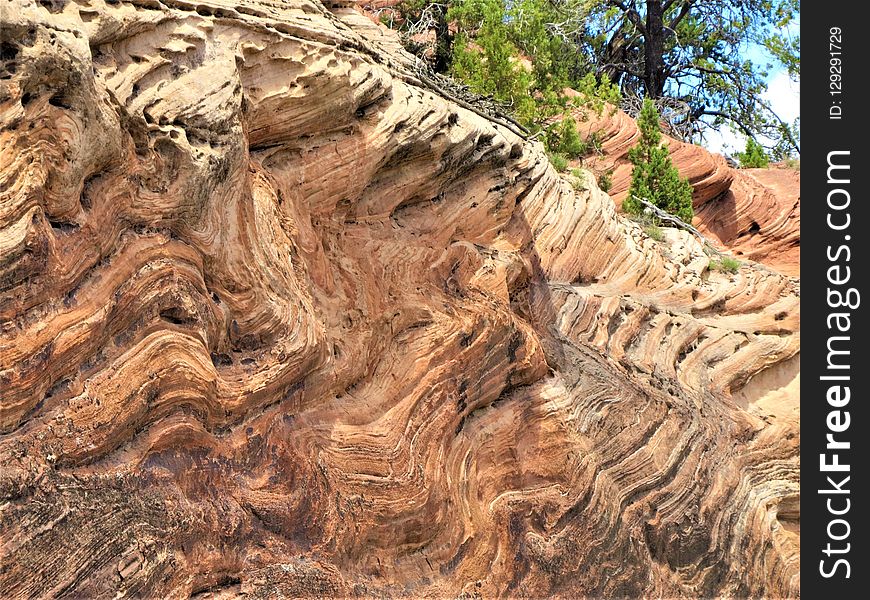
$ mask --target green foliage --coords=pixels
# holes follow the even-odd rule
[[[453,53],[450,72],[457,80],[466,84],[474,91],[482,95],[490,96],[506,104],[523,122],[533,119],[537,111],[535,100],[532,96],[534,83],[532,74],[522,67],[517,60],[519,50],[512,41],[509,24],[504,21],[504,8],[501,0],[466,0],[452,6],[448,12],[448,18],[457,22],[458,30],[453,41]]]
[[[560,146],[559,132],[550,132],[552,125],[573,110],[591,110],[600,114],[606,105],[618,106],[622,95],[668,97],[685,104],[689,110],[673,113],[681,131],[693,132],[697,141],[704,128],[730,125],[759,138],[773,140],[767,154],[776,161],[799,154],[800,122],[787,123],[778,117],[764,95],[769,65],[744,59],[749,42],[762,45],[772,61],[784,65],[793,77],[799,77],[800,37],[796,27],[800,0],[707,0],[695,2],[659,0],[444,0],[406,0],[381,14],[384,21],[406,34],[406,45],[440,72],[447,72],[475,92],[499,100],[517,120],[534,133],[544,130],[550,151]],[[661,19],[653,23],[648,20],[650,8],[662,9]],[[565,96],[566,87],[580,92],[579,98]],[[657,53],[646,53],[647,46],[661,50]]]
[[[560,153],[571,159],[579,158],[587,152],[588,148],[587,144],[580,136],[573,118],[567,115],[559,122],[550,126],[547,131],[546,140],[546,145],[551,151]]]
[[[629,218],[640,225],[645,234],[656,241],[660,242],[664,240],[664,232],[660,225],[660,221],[652,215],[647,213],[641,213],[639,214],[630,214]]]
[[[609,192],[613,185],[612,178],[612,171],[608,170],[600,174],[597,180],[598,187],[605,192]]]
[[[643,230],[649,237],[656,241],[660,242],[664,240],[664,233],[661,227],[656,224],[652,223],[645,226]]]
[[[557,171],[562,172],[566,170],[568,166],[568,159],[563,155],[559,153],[548,152],[548,157],[550,161],[554,167]]]
[[[586,138],[587,149],[587,153],[594,153],[600,155],[604,155],[603,145],[603,141],[602,136],[600,132],[596,131]]]
[[[584,191],[588,189],[586,185],[586,172],[576,168],[571,170],[571,183],[573,188],[578,191]]]
[[[763,147],[757,141],[752,138],[748,138],[745,151],[737,153],[736,156],[740,164],[741,168],[766,168],[769,164],[769,159]]]
[[[545,133],[544,140],[548,151],[561,153],[570,159],[575,159],[595,153],[599,154],[603,153],[600,133],[596,131],[584,138],[579,131],[575,120],[572,116],[565,114],[561,120],[546,125],[544,129]]]
[[[590,72],[584,72],[576,62],[576,55],[565,51],[567,46],[561,38],[553,35],[547,27],[554,6],[546,0],[522,0],[508,4],[501,0],[457,0],[451,6],[447,17],[456,24],[457,30],[453,42],[452,76],[479,94],[489,96],[503,103],[523,125],[533,132],[543,131],[545,145],[559,168],[563,159],[576,159],[601,146],[598,138],[593,138],[593,145],[581,137],[572,110],[593,110],[600,114],[607,105],[618,105],[620,98],[619,88],[607,80],[599,80]],[[578,97],[570,97],[564,93],[567,87],[580,92]]]
[[[681,116],[687,129],[694,128],[698,136],[703,127],[718,129],[724,125],[775,141],[770,153],[777,159],[799,152],[799,123],[784,123],[764,96],[769,70],[777,63],[784,66],[792,77],[798,77],[800,64],[799,0],[706,0],[693,2],[664,0],[624,0],[620,2],[600,0],[583,3],[585,11],[578,20],[569,19],[579,1],[559,0],[553,3],[566,7],[554,21],[576,46],[576,51],[597,67],[597,75],[618,85],[624,95],[674,98],[687,104],[689,109]],[[767,50],[765,58],[747,60],[747,50],[750,44],[759,44]],[[660,11],[661,19],[654,22],[649,18]]]
[[[553,29],[553,24],[570,4],[575,17],[590,0],[469,0],[451,0],[441,5],[424,0],[403,0],[394,9],[398,16],[387,19],[391,26],[406,33],[406,47],[437,65],[438,51],[449,47],[448,73],[457,81],[468,86],[475,93],[492,98],[532,133],[542,132],[547,150],[574,159],[588,153],[589,146],[579,133],[573,115],[580,109],[593,110],[600,114],[608,104],[616,106],[620,101],[619,87],[608,80],[599,78],[593,73],[595,66],[576,50],[576,45]],[[434,49],[409,39],[424,31],[436,40]],[[579,96],[567,96],[564,91],[569,88],[580,92]],[[441,14],[450,28],[442,27]]]
[[[800,159],[790,158],[785,159],[785,166],[790,169],[797,170],[795,171],[800,171]]]
[[[639,143],[629,151],[628,157],[633,165],[631,184],[628,195],[623,203],[623,209],[630,214],[641,214],[643,207],[636,197],[645,199],[669,213],[677,216],[689,224],[693,218],[692,195],[692,188],[687,179],[680,177],[679,173],[672,163],[667,146],[663,144],[658,114],[652,101],[645,99],[638,122],[641,135]]]
[[[775,2],[768,1],[773,13],[773,25],[763,39],[763,44],[775,59],[785,66],[791,76],[798,77],[800,70],[800,34],[789,27],[795,24],[800,12],[800,0],[782,0]]]
[[[581,94],[581,98],[583,98],[582,105],[593,110],[600,116],[605,106],[609,105],[614,112],[621,102],[621,95],[619,86],[606,79],[599,79],[592,73],[588,73],[574,84],[574,89]]]
[[[710,260],[708,267],[710,271],[717,271],[725,273],[737,273],[741,265],[741,262],[731,257],[724,256],[719,260]]]
[[[736,259],[729,257],[722,257],[724,258],[720,261],[721,267],[725,272],[736,273],[739,269],[742,263]]]

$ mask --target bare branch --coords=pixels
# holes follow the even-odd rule
[[[648,200],[632,194],[632,198],[636,200],[645,207],[644,211],[655,216],[662,221],[671,223],[682,229],[686,230],[698,239],[701,243],[705,250],[709,250],[719,256],[724,256],[724,253],[717,248],[711,241],[704,236],[694,227],[678,217],[667,212],[657,206]]]
[[[634,7],[630,7],[620,0],[609,0],[609,4],[622,10],[625,15],[638,29],[641,33],[646,34],[646,29],[643,23],[643,21],[640,15]]]
[[[670,29],[674,30],[679,24],[689,13],[693,5],[693,0],[686,0],[682,6],[679,13],[672,19],[668,26]],[[666,12],[669,7],[668,5],[665,9]],[[667,3],[672,5],[672,2]]]

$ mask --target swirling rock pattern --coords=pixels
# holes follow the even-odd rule
[[[721,155],[711,153],[700,147],[665,136],[673,162],[683,176],[689,179],[694,189],[695,226],[720,247],[727,248],[738,257],[763,262],[789,276],[800,276],[800,176],[798,170],[777,166],[766,169],[732,169]],[[628,193],[632,167],[627,157],[629,149],[638,142],[640,135],[636,122],[623,112],[610,109],[599,112],[584,109],[576,111],[581,131],[586,136],[597,135],[601,141],[602,153],[585,159],[586,166],[598,173],[610,173],[613,186],[610,193],[619,206]]]
[[[7,597],[524,597],[794,597],[799,595],[799,421],[794,386],[799,368],[799,301],[795,281],[750,262],[731,276],[707,271],[707,259],[693,239],[675,230],[660,244],[617,215],[613,201],[593,184],[578,191],[551,169],[541,148],[446,100],[417,81],[396,40],[352,8],[309,0],[15,0],[3,12],[0,142],[0,588]]]

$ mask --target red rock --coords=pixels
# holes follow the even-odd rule
[[[18,0],[0,18],[6,34],[0,106],[0,588],[7,597],[482,597],[799,597],[799,421],[794,381],[799,359],[799,298],[794,280],[750,262],[731,275],[708,270],[709,259],[691,236],[671,229],[659,243],[616,212],[614,201],[590,181],[576,189],[550,167],[542,148],[438,94],[413,76],[412,61],[395,38],[352,9],[299,0],[32,3]],[[696,152],[696,177],[716,182],[732,172]]]
[[[800,250],[800,214],[799,171],[778,166],[767,169],[732,169],[721,155],[713,154],[698,146],[666,137],[674,164],[682,175],[688,178],[694,187],[695,226],[704,234],[735,255],[763,263],[788,275],[799,276]],[[628,150],[638,142],[639,134],[635,121],[621,111],[606,108],[599,116],[593,111],[579,111],[576,115],[582,135],[588,136],[597,132],[603,142],[603,155],[584,159],[584,164],[598,174],[611,171],[613,185],[609,192],[620,207],[629,189],[632,166],[627,158]]]

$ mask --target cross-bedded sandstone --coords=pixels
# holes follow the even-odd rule
[[[209,592],[217,597],[376,596],[403,597],[678,597],[799,595],[799,428],[792,382],[799,362],[799,300],[794,280],[749,262],[734,276],[708,271],[708,259],[690,235],[673,231],[659,244],[617,214],[613,201],[593,184],[578,192],[550,167],[541,147],[439,96],[414,77],[413,62],[392,37],[353,9],[305,0],[14,1],[2,11],[3,55],[0,96],[0,587],[9,597],[184,597]]]

